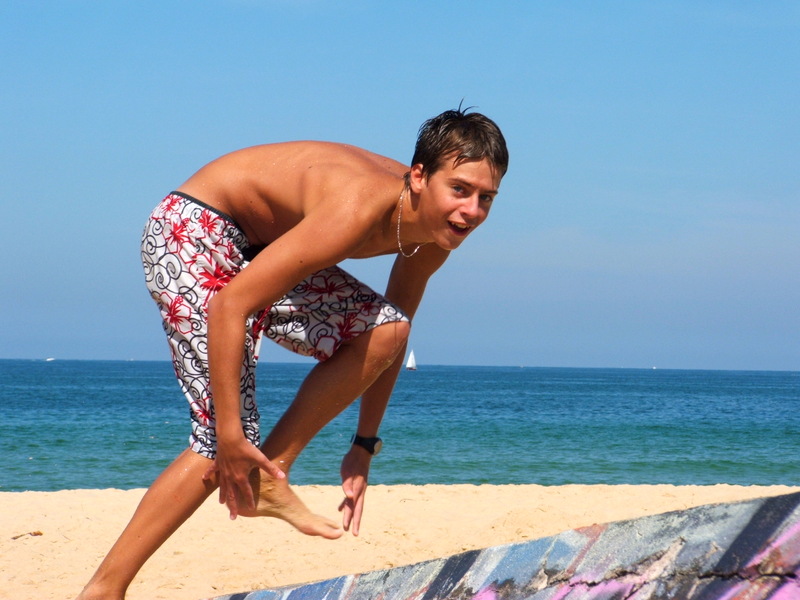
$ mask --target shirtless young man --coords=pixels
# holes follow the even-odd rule
[[[190,446],[152,483],[131,520],[78,599],[120,600],[146,559],[217,489],[232,518],[238,515],[280,517],[304,533],[334,539],[350,528],[358,536],[374,443],[402,361],[412,318],[421,300],[428,279],[473,230],[485,220],[508,164],[508,153],[500,129],[484,115],[449,110],[422,125],[410,169],[401,163],[352,146],[318,142],[296,142],[258,146],[227,154],[205,166],[169,196],[152,212],[143,236],[142,253],[148,287],[160,308],[178,378],[193,410]],[[310,512],[287,484],[291,465],[316,433],[357,398],[361,397],[356,440],[341,461],[343,494],[342,525]],[[260,447],[255,392],[255,365],[262,334],[295,351],[321,360],[306,377],[294,400]],[[364,258],[397,253],[384,296],[380,296],[335,266],[346,258]]]

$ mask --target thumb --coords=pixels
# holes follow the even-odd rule
[[[258,466],[272,476],[277,479],[284,479],[286,476],[284,471],[282,470],[265,456],[261,454],[261,458],[258,462]]]
[[[351,499],[355,496],[355,492],[352,478],[346,478],[342,483],[342,488],[345,494],[346,498]]]

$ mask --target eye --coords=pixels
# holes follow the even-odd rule
[[[488,195],[481,195],[480,197],[480,201],[484,203],[492,203],[494,199],[494,196]]]

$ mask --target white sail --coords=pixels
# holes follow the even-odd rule
[[[406,369],[409,370],[415,370],[417,369],[415,357],[413,349],[410,352],[406,365]]]

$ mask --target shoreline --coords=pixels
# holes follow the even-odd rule
[[[537,539],[571,529],[715,503],[783,494],[800,490],[792,486],[739,486],[724,484],[703,486],[645,485],[426,485],[372,485],[368,490],[359,538],[347,533],[335,542],[304,536],[282,521],[271,519],[230,519],[213,495],[183,527],[151,558],[131,585],[127,600],[194,600],[226,594],[327,579],[341,575],[395,567],[485,547]],[[85,584],[132,515],[145,490],[106,489],[47,492],[0,492],[0,587],[4,596],[57,600],[73,598]],[[342,496],[339,486],[296,486],[296,491],[312,510],[338,520],[337,508]]]

